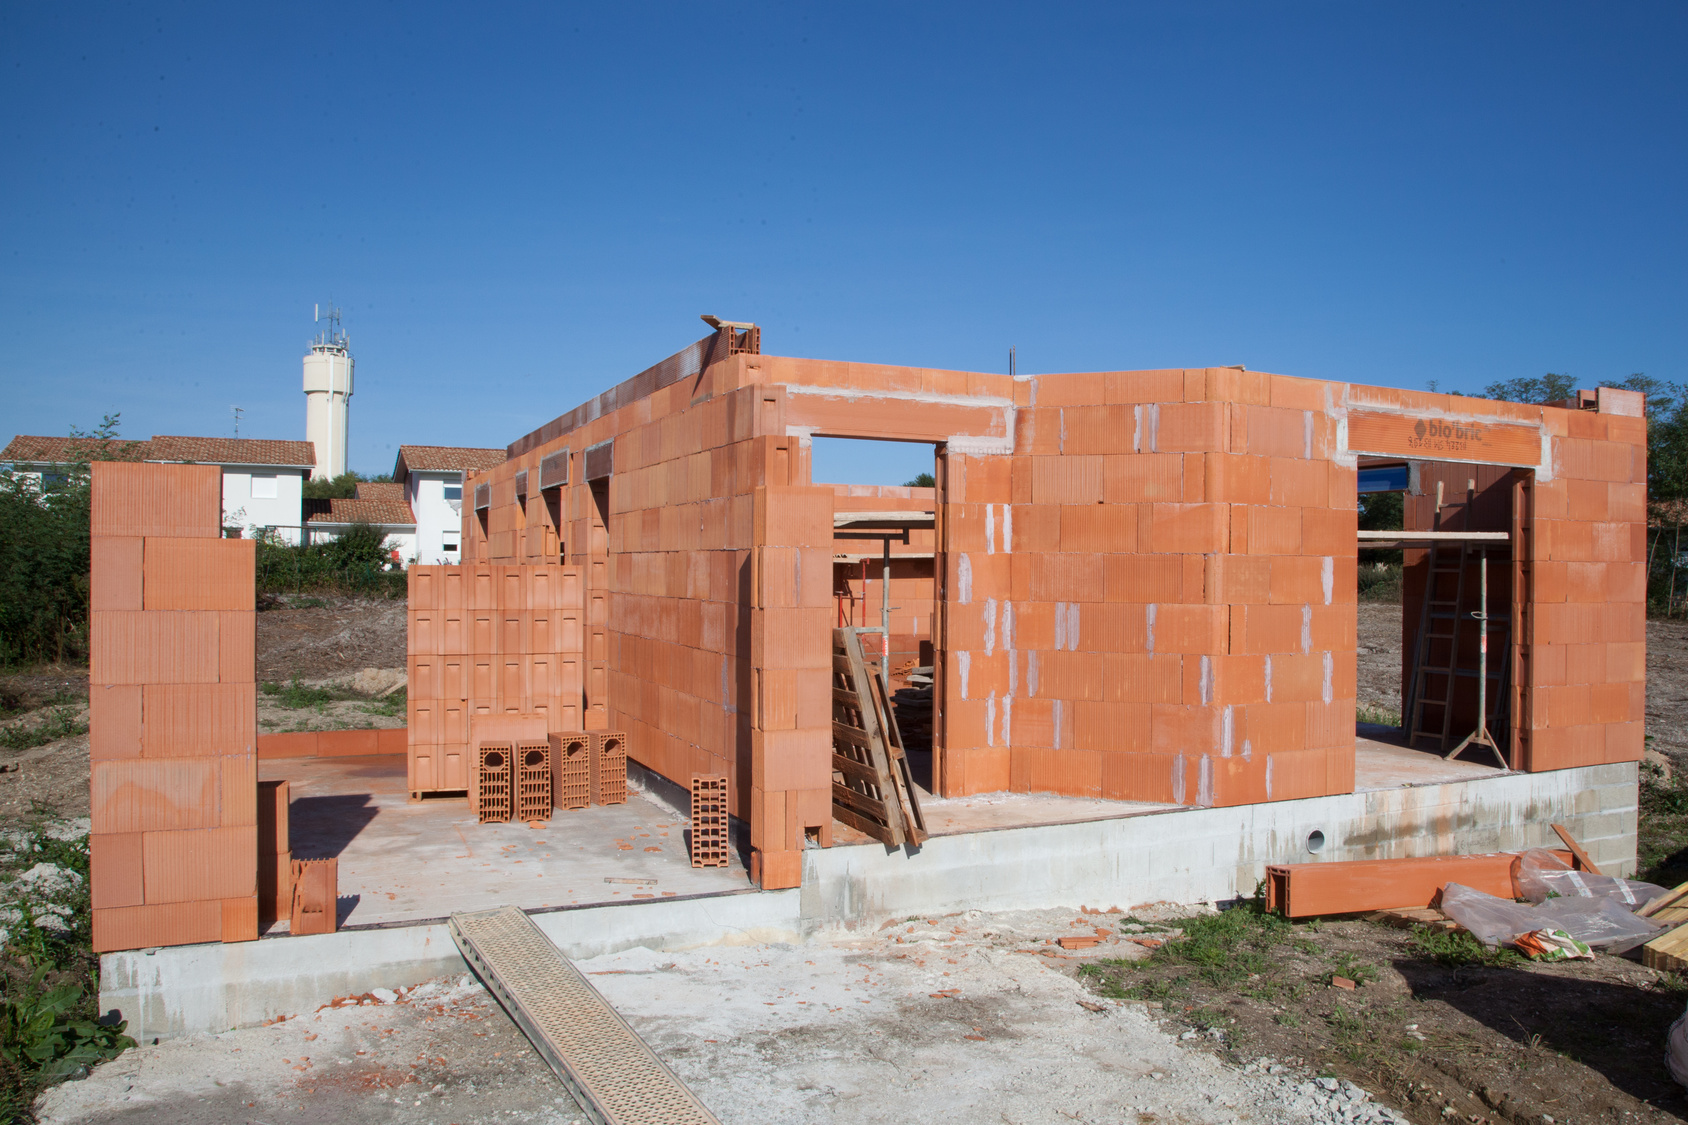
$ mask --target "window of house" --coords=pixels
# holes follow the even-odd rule
[[[276,475],[272,474],[264,475],[254,474],[251,478],[251,496],[255,499],[267,499],[278,498],[278,480]]]
[[[456,500],[460,501],[462,497],[462,486],[459,484],[446,484],[444,487],[444,499],[449,500]]]
[[[456,553],[459,549],[459,544],[455,541],[443,541],[442,547],[443,551],[449,553]]]

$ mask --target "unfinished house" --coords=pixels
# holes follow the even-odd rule
[[[1231,806],[1350,793],[1356,788],[1355,666],[1356,562],[1359,547],[1402,546],[1408,563],[1402,711],[1410,744],[1449,751],[1475,729],[1481,682],[1494,766],[1533,772],[1640,759],[1643,710],[1645,427],[1639,395],[1606,389],[1566,406],[1531,406],[1220,368],[1013,376],[764,356],[757,328],[729,326],[512,443],[508,462],[475,478],[463,534],[465,564],[559,564],[581,575],[587,608],[583,679],[587,722],[627,731],[631,757],[657,774],[683,781],[692,771],[730,774],[762,887],[797,885],[805,847],[830,844],[834,816],[833,629],[879,623],[864,604],[884,562],[847,531],[909,532],[905,561],[892,560],[892,651],[932,665],[929,760],[918,764],[930,792],[947,797],[1006,790],[1182,806]],[[812,482],[808,447],[815,436],[920,442],[932,446],[936,487],[930,496]],[[1403,530],[1360,536],[1355,519],[1360,489],[1408,492]],[[1487,622],[1473,622],[1486,584]]]
[[[506,461],[465,481],[460,565],[411,568],[408,730],[261,736],[254,731],[250,545],[220,540],[215,469],[96,465],[94,478],[93,893],[103,999],[143,1034],[236,1026],[344,995],[462,970],[441,919],[454,911],[516,905],[569,955],[726,940],[782,940],[926,911],[1213,900],[1251,891],[1268,863],[1495,852],[1550,842],[1549,822],[1566,824],[1609,871],[1634,870],[1637,762],[1643,753],[1645,422],[1640,395],[1603,389],[1557,405],[1523,405],[1219,368],[1015,376],[765,356],[755,326],[727,325],[512,443]],[[1401,728],[1356,727],[1356,585],[1361,550],[1403,550]],[[911,441],[932,449],[933,489],[812,480],[812,438]],[[701,862],[684,800],[701,791],[732,815]],[[1403,527],[1359,532],[1359,495],[1401,492]],[[511,807],[486,816],[488,744],[517,759],[500,781]],[[325,859],[305,909],[285,873]],[[123,952],[258,937],[258,946]]]

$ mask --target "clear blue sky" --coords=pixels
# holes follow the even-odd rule
[[[351,458],[360,471],[388,471],[400,442],[499,446],[700,336],[699,312],[760,323],[768,352],[1001,371],[1012,343],[1024,372],[1244,363],[1255,369],[1412,387],[1476,390],[1491,380],[1562,370],[1586,386],[1632,373],[1687,379],[1688,9],[1680,4],[1171,4],[1120,6],[369,5],[290,7],[12,3],[1,7],[0,430],[55,435],[120,410],[127,435],[230,433],[230,404],[245,406],[245,436],[303,437],[300,371],[314,301],[343,305],[357,363]],[[903,466],[871,459],[855,479],[900,479]]]

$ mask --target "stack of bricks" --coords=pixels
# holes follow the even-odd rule
[[[254,659],[254,542],[221,539],[221,472],[217,466],[99,463],[92,468],[90,718],[93,942],[96,951],[256,938],[258,930],[258,844]]]
[[[475,762],[470,727],[476,717],[531,716],[541,719],[540,736],[582,729],[582,592],[578,569],[554,564],[421,566],[410,568],[408,737],[409,789],[412,794],[470,790]]]

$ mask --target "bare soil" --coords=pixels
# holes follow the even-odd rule
[[[405,668],[407,660],[407,605],[406,601],[329,595],[267,597],[256,618],[256,673],[259,681],[285,682],[295,676],[305,681],[320,680],[366,668]]]
[[[1105,963],[1079,973],[1103,996],[1156,996],[1167,1021],[1198,1031],[1229,1061],[1243,1066],[1264,1057],[1357,1082],[1420,1123],[1667,1122],[1688,1115],[1688,1098],[1663,1066],[1666,1033],[1688,999],[1682,980],[1613,956],[1554,964],[1441,964],[1414,947],[1411,934],[1379,923],[1350,920],[1297,926],[1255,951],[1264,963],[1244,981],[1219,987],[1205,979],[1201,965],[1171,958]],[[1330,983],[1339,974],[1359,983],[1352,991]]]

